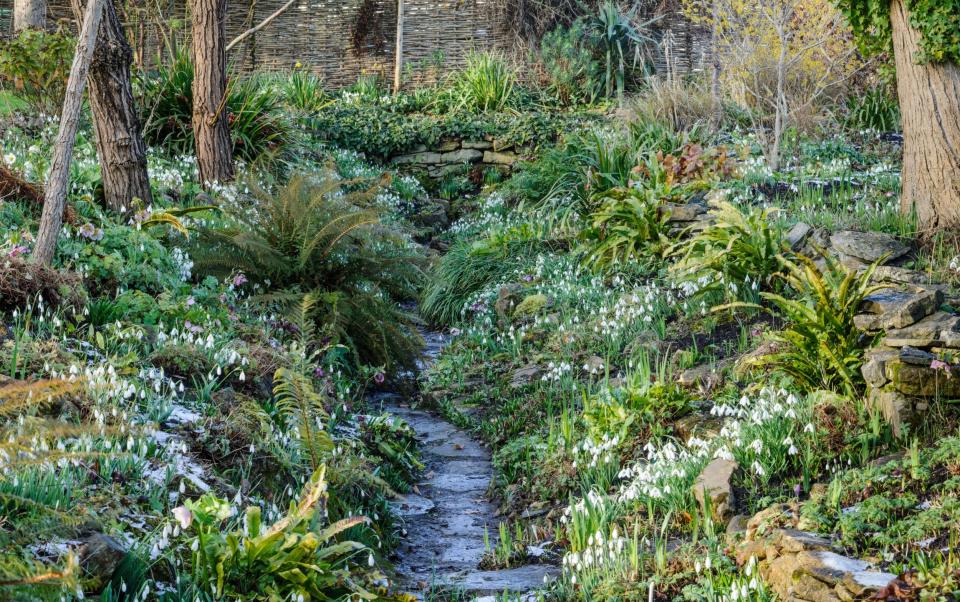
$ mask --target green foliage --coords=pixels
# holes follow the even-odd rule
[[[900,110],[896,97],[879,87],[868,91],[862,96],[851,97],[847,103],[847,110],[846,123],[847,127],[858,130],[873,130],[881,132],[889,132],[899,129],[900,123]]]
[[[453,85],[455,92],[459,97],[459,107],[474,112],[501,111],[507,108],[513,100],[517,79],[516,70],[508,64],[504,56],[489,52],[474,52],[467,55],[465,68],[454,76]]]
[[[279,78],[278,83],[279,90],[286,105],[297,112],[307,114],[315,113],[329,104],[331,99],[324,89],[322,78],[308,71],[298,69]]]
[[[806,390],[829,389],[851,396],[857,395],[863,388],[861,369],[865,349],[873,343],[855,325],[854,318],[859,312],[864,298],[883,287],[870,283],[877,264],[860,273],[841,266],[836,259],[828,255],[823,256],[825,266],[822,270],[811,258],[800,255],[795,260],[781,259],[785,272],[780,276],[792,291],[796,299],[773,293],[761,293],[762,297],[774,306],[773,311],[787,322],[787,326],[772,337],[778,348],[774,353],[749,360],[751,365],[771,366],[792,377],[798,386]]]
[[[435,267],[423,296],[421,314],[435,324],[452,324],[465,315],[467,310],[466,303],[476,292],[496,281],[502,276],[504,262],[508,261],[516,265],[532,258],[546,247],[545,232],[529,223],[509,228],[476,241],[458,240],[441,259]]]
[[[956,2],[939,0],[904,0],[904,4],[909,13],[910,25],[921,33],[921,54],[914,59],[923,62],[945,62],[960,63],[960,7]],[[835,0],[837,5],[847,18],[863,49],[870,53],[884,52],[892,50],[892,29],[890,15],[891,3],[885,0]]]
[[[770,209],[740,208],[726,201],[713,203],[711,214],[715,221],[688,240],[680,243],[671,250],[677,260],[671,269],[679,280],[686,283],[699,295],[717,292],[728,298],[739,300],[754,299],[759,288],[769,288],[771,278],[780,266],[780,255],[784,250],[782,229],[773,217],[774,211]]]
[[[568,28],[559,27],[547,33],[541,41],[538,58],[544,70],[548,93],[562,105],[567,106],[583,102],[591,103],[596,99],[597,87],[595,83],[599,78],[599,63],[595,60],[593,51],[585,43],[587,34],[586,26],[582,20],[578,20]]]
[[[611,268],[618,269],[634,262],[647,263],[663,258],[670,245],[669,230],[669,210],[664,207],[660,189],[638,188],[610,188],[591,197],[591,205],[599,207],[590,215],[590,227],[583,232],[587,247],[587,263],[597,269]]]
[[[279,368],[274,375],[274,400],[278,411],[285,420],[288,428],[297,433],[296,442],[304,450],[313,471],[320,470],[322,454],[334,448],[332,438],[324,429],[323,423],[328,419],[324,397],[315,390],[309,377],[297,371],[285,368]]]
[[[95,233],[88,237],[83,235],[59,239],[58,252],[65,266],[85,275],[88,288],[94,293],[112,291],[118,288],[139,290],[155,294],[179,285],[181,267],[176,256],[147,231],[107,222],[102,229],[93,229]]]
[[[396,104],[359,102],[352,100],[341,99],[325,107],[306,121],[315,136],[338,147],[384,158],[407,152],[420,145],[433,148],[443,139],[481,140],[488,136],[495,137],[501,145],[529,145],[535,147],[554,142],[563,132],[577,129],[597,117],[579,113],[555,113],[528,111],[517,114],[506,112],[492,112],[477,114],[450,111],[426,112],[421,108],[412,112],[407,110],[402,97]]]
[[[16,96],[25,101],[36,111],[48,114],[58,114],[62,104],[71,63],[74,54],[75,38],[62,31],[50,33],[34,29],[26,29],[14,37],[0,43],[0,81],[5,88],[14,92]]]
[[[387,599],[373,583],[383,576],[365,565],[373,553],[365,546],[350,540],[338,541],[338,536],[348,529],[369,522],[365,517],[354,517],[323,526],[327,494],[325,470],[321,467],[310,480],[296,505],[292,505],[286,516],[267,528],[262,528],[260,507],[247,507],[242,529],[224,533],[219,526],[230,517],[230,504],[209,494],[187,504],[196,533],[191,565],[194,579],[217,600],[258,600],[274,602],[302,598],[306,600],[332,600],[356,597],[366,600]]]
[[[280,110],[280,100],[276,92],[256,78],[234,78],[229,82],[226,102],[220,118],[228,118],[235,157],[247,161],[254,161],[266,153],[276,153],[289,148],[295,136],[293,127]],[[171,153],[192,154],[194,142],[192,123],[192,85],[194,72],[193,65],[188,53],[182,52],[176,55],[170,66],[163,66],[142,81],[144,112],[144,136],[148,143],[166,148]]]
[[[612,0],[605,0],[598,8],[596,13],[587,17],[585,21],[586,31],[599,54],[602,65],[601,93],[607,98],[622,98],[627,85],[630,70],[641,64],[643,47],[654,41],[645,34],[644,29],[650,22],[637,26],[633,21],[637,11],[636,7],[629,13],[623,13],[618,3]]]
[[[374,202],[380,184],[359,188],[360,182],[339,181],[330,175],[296,176],[289,183],[272,192],[253,184],[242,205],[225,208],[227,223],[221,227],[203,229],[196,241],[194,257],[198,270],[225,277],[239,269],[266,290],[259,300],[294,307],[309,293],[317,300],[313,316],[321,331],[351,349],[360,363],[395,366],[411,364],[421,342],[409,314],[399,304],[415,298],[425,260],[421,250],[397,227],[381,221],[382,209]]]

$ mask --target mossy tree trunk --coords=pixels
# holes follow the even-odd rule
[[[231,180],[234,176],[231,144],[227,111],[225,106],[227,89],[225,39],[226,0],[192,0],[192,54],[194,73],[192,89],[193,103],[192,123],[194,132],[196,154],[201,180],[204,184]]]
[[[899,100],[901,107],[904,147],[901,208],[905,214],[916,208],[921,236],[927,238],[945,229],[960,230],[960,66],[953,63],[918,63],[917,57],[920,50],[921,34],[910,25],[909,12],[903,0],[891,0],[891,18]]]
[[[130,210],[136,198],[145,206],[151,202],[151,192],[147,169],[146,148],[142,135],[142,130],[133,96],[131,81],[132,50],[126,38],[112,0],[104,0],[101,22],[89,75],[89,94],[106,203],[108,207],[120,213]],[[74,0],[74,10],[78,17],[82,13],[81,0]]]

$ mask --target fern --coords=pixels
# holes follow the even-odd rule
[[[411,366],[421,343],[412,315],[402,309],[400,303],[415,299],[426,257],[400,230],[382,222],[375,198],[380,184],[366,185],[359,181],[342,181],[330,175],[318,177],[297,176],[273,193],[255,186],[243,206],[227,209],[228,226],[201,231],[194,254],[198,271],[223,276],[240,269],[268,291],[257,300],[277,305],[295,316],[305,296],[311,295],[311,314],[319,329],[353,350],[356,361],[376,365]]]
[[[333,441],[322,425],[329,417],[325,407],[323,396],[316,392],[309,377],[286,368],[279,368],[274,375],[274,396],[277,409],[289,425],[297,434],[297,441],[309,457],[311,469],[315,471],[321,467],[323,453],[332,449]]]
[[[846,268],[829,255],[824,255],[825,266],[822,270],[812,259],[801,255],[794,261],[780,257],[785,271],[778,274],[795,294],[796,299],[773,293],[762,293],[762,297],[773,304],[778,315],[788,322],[786,328],[772,336],[781,349],[771,354],[754,357],[746,362],[747,366],[769,366],[793,377],[797,384],[808,390],[827,388],[853,397],[864,388],[861,368],[865,351],[873,342],[856,327],[854,320],[865,297],[884,287],[870,283],[877,263],[860,273]]]

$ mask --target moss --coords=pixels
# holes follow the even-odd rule
[[[514,320],[526,318],[534,316],[538,314],[549,305],[549,301],[548,297],[542,294],[534,294],[526,297],[520,302],[514,310],[512,316]]]

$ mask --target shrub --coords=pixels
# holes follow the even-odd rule
[[[588,37],[593,45],[601,63],[600,94],[607,98],[622,98],[632,71],[635,67],[646,67],[641,62],[641,57],[646,46],[653,43],[652,39],[646,35],[643,29],[649,22],[638,27],[632,22],[637,9],[628,14],[622,12],[618,3],[613,0],[605,0],[597,9],[596,13],[587,17],[584,22]]]
[[[726,297],[739,300],[755,299],[759,288],[769,288],[772,278],[779,268],[784,247],[782,230],[772,217],[774,212],[770,209],[741,209],[728,202],[712,203],[713,223],[690,239],[677,245],[671,252],[679,259],[671,269],[689,292],[698,296],[717,291]]]
[[[174,153],[192,154],[194,147],[192,127],[192,100],[193,64],[186,51],[175,56],[172,64],[160,68],[142,82],[144,109],[144,137],[150,144],[163,147]],[[274,92],[255,78],[240,78],[229,81],[226,102],[223,113],[229,121],[235,157],[247,161],[254,161],[267,152],[276,152],[288,148],[294,137],[294,129],[280,111],[280,99]]]
[[[69,72],[74,52],[75,38],[62,31],[51,33],[27,28],[15,37],[0,44],[0,81],[5,87],[12,88],[16,96],[25,101],[36,111],[47,114],[58,114],[62,104]]]
[[[425,260],[420,248],[394,226],[381,222],[381,209],[373,203],[380,185],[357,189],[357,183],[339,181],[330,175],[296,176],[273,193],[250,183],[251,193],[242,198],[242,205],[226,207],[227,225],[201,230],[195,242],[195,260],[198,270],[224,277],[238,270],[257,281],[266,293],[259,300],[290,307],[311,293],[318,302],[312,314],[322,333],[349,346],[358,361],[379,365],[411,365],[421,341],[410,315],[399,306],[416,296]]]
[[[784,258],[780,260],[785,270],[780,276],[795,295],[796,299],[773,293],[762,293],[762,297],[774,305],[771,311],[787,322],[787,328],[773,335],[773,341],[781,347],[776,352],[751,359],[747,365],[770,366],[792,377],[798,385],[809,391],[826,388],[850,396],[858,395],[863,385],[861,369],[865,349],[873,343],[855,325],[854,318],[859,311],[864,298],[883,287],[870,283],[877,263],[861,273],[844,267],[834,258],[828,255],[823,256],[824,266],[823,270],[810,258],[800,255],[793,261]]]
[[[544,74],[544,81],[547,92],[562,105],[567,106],[583,102],[591,103],[596,100],[597,84],[600,68],[592,50],[585,44],[586,28],[583,20],[578,20],[568,28],[559,27],[547,33],[541,41],[538,58]]]
[[[847,114],[845,122],[847,127],[856,130],[873,130],[881,132],[888,132],[897,130],[900,126],[900,110],[897,98],[882,87],[869,89],[864,95],[851,96],[847,101]]]
[[[459,99],[459,107],[475,112],[501,111],[508,107],[514,98],[517,77],[516,70],[508,64],[502,55],[489,52],[473,53],[467,55],[465,68],[453,78],[452,85]]]
[[[308,114],[315,113],[332,101],[324,89],[322,78],[314,73],[298,69],[280,78],[278,86],[286,105],[295,111]]]
[[[595,268],[618,268],[632,262],[648,264],[663,257],[669,247],[669,211],[664,209],[661,191],[657,189],[615,188],[598,193],[591,198],[591,204],[600,206],[590,217],[590,227],[584,231],[583,236],[586,241],[587,263]]]
[[[661,123],[675,132],[688,132],[715,125],[721,108],[712,96],[705,82],[700,80],[649,78],[647,89],[631,101],[631,108],[641,122]]]
[[[224,533],[219,526],[231,516],[230,503],[207,494],[177,510],[182,524],[195,530],[191,567],[194,580],[216,599],[273,600],[324,600],[345,599],[357,596],[367,600],[392,599],[383,594],[375,583],[384,578],[377,570],[366,566],[373,553],[368,547],[352,541],[337,541],[344,531],[369,522],[367,518],[359,516],[324,525],[327,490],[324,469],[319,469],[307,484],[297,504],[292,506],[288,513],[270,527],[262,528],[260,507],[246,508],[242,529]]]
[[[453,324],[460,318],[469,299],[482,289],[495,282],[504,274],[504,262],[509,262],[515,267],[537,255],[547,244],[544,231],[529,224],[513,227],[472,242],[458,240],[441,259],[434,269],[423,297],[421,312],[424,317],[436,324]]]

